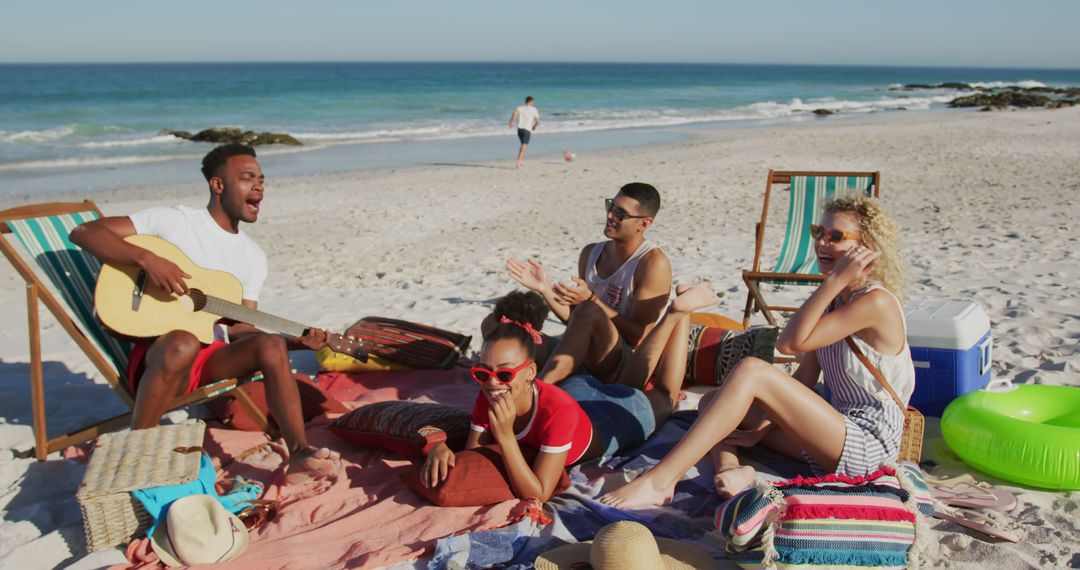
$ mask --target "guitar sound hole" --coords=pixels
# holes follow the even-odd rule
[[[206,306],[207,298],[205,293],[198,289],[190,289],[187,297],[192,302],[192,311],[201,311]]]

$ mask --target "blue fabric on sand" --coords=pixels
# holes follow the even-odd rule
[[[208,455],[202,454],[200,461],[198,476],[193,481],[179,485],[161,486],[132,491],[131,495],[141,503],[154,521],[147,531],[148,536],[152,535],[160,522],[164,519],[170,505],[176,500],[190,495],[205,494],[215,498],[230,512],[236,513],[247,507],[249,502],[257,499],[262,490],[261,485],[249,483],[239,485],[230,493],[223,497],[219,496],[215,488],[216,471]]]
[[[604,384],[592,376],[586,375],[578,375],[569,378],[557,385],[578,402],[593,424],[595,432],[601,437],[603,445],[603,455],[607,457],[614,456],[618,451],[630,449],[643,443],[656,430],[656,420],[648,398],[643,391],[620,384]]]

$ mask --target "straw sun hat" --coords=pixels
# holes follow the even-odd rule
[[[593,541],[566,545],[544,553],[535,562],[536,570],[566,570],[587,562],[596,570],[649,570],[666,569],[671,570],[715,568],[716,563],[706,550],[685,542],[671,539],[654,537],[647,527],[637,522],[622,521],[605,526],[597,532]]]
[[[224,562],[231,560],[243,553],[248,544],[249,538],[247,530],[241,521],[234,515],[228,512],[216,499],[205,494],[195,494],[178,499],[169,506],[164,524],[159,525],[151,538],[154,551],[164,563],[171,567]]]

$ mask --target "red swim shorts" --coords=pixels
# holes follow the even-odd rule
[[[208,346],[204,344],[197,354],[191,366],[188,384],[184,390],[185,394],[192,392],[209,379],[203,377],[203,371],[207,362],[211,355],[221,348],[229,344],[220,340],[216,340]],[[138,384],[145,370],[145,355],[156,339],[135,340],[129,357],[128,376],[128,383],[132,393],[136,394]]]

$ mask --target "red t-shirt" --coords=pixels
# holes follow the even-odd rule
[[[537,379],[534,383],[533,412],[527,426],[515,436],[520,444],[549,453],[567,452],[566,465],[568,466],[578,461],[587,450],[591,442],[592,432],[591,422],[579,404],[564,391],[556,386]],[[471,430],[485,433],[490,427],[488,413],[490,408],[488,399],[482,389],[478,394],[471,418]]]

